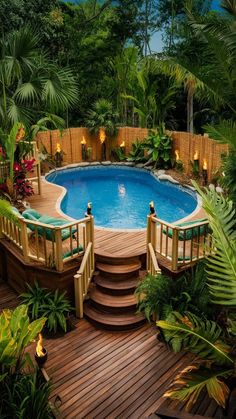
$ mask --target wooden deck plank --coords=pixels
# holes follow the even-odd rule
[[[8,283],[2,280],[0,280],[0,312],[4,309],[13,309],[17,307],[18,304],[19,306],[20,301],[18,297],[16,292],[8,285]]]

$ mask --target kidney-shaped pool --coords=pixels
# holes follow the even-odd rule
[[[197,205],[197,197],[195,193],[189,189],[172,183],[167,181],[160,181],[149,172],[147,170],[127,167],[115,166],[103,166],[101,165],[57,170],[46,177],[47,181],[57,184],[66,188],[67,192],[61,203],[61,210],[66,214],[76,219],[83,218],[87,207],[87,202],[92,202],[92,212],[95,218],[95,226],[119,229],[138,229],[146,227],[146,217],[149,210],[149,202],[154,201],[156,211],[158,217],[168,222],[173,222],[185,217],[194,211]]]

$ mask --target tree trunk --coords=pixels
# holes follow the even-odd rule
[[[193,133],[193,88],[192,90],[191,87],[188,89],[187,98],[187,132]]]

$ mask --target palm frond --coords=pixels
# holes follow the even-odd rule
[[[173,312],[171,316],[165,321],[161,320],[157,321],[157,325],[162,329],[166,340],[172,346],[173,350],[177,352],[184,349],[189,351],[201,358],[210,361],[217,365],[233,365],[233,361],[229,355],[230,347],[221,340],[222,330],[215,322],[209,320],[203,321],[195,315],[188,313],[184,316],[177,312]]]
[[[191,365],[186,368],[177,375],[173,383],[171,388],[164,394],[165,397],[169,397],[188,404],[186,406],[187,410],[194,404],[195,404],[201,393],[206,390],[210,398],[213,398],[218,404],[224,408],[227,399],[229,394],[229,388],[222,379],[227,377],[233,373],[233,370],[214,370],[202,367],[200,369],[195,365]]]
[[[3,216],[7,218],[11,221],[15,223],[18,223],[18,219],[15,214],[10,203],[11,202],[9,202],[5,200],[0,198],[0,216]]]
[[[225,144],[229,144],[232,149],[236,151],[236,123],[232,120],[222,120],[220,123],[214,126],[210,125],[207,125],[203,127],[205,132],[209,134],[210,138],[214,139],[220,143]]]
[[[212,231],[213,245],[212,243],[213,253],[208,258],[207,270],[210,290],[212,295],[212,300],[215,304],[236,306],[236,229],[235,210],[232,201],[218,194],[214,191],[205,190],[204,193],[194,181],[193,183],[194,187],[196,188],[202,199],[203,207],[207,214]]]

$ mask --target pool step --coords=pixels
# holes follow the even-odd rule
[[[137,328],[141,326],[146,322],[145,318],[141,314],[129,313],[121,313],[118,315],[113,313],[103,312],[97,309],[89,303],[86,303],[84,307],[84,314],[87,319],[97,327],[109,330],[118,331],[123,331],[132,329]]]
[[[137,300],[132,293],[124,295],[113,295],[103,292],[96,287],[91,289],[89,293],[89,297],[91,301],[93,306],[99,309],[99,308],[103,311],[111,313],[115,312],[119,313],[127,311],[136,311]]]
[[[111,278],[107,278],[99,275],[95,277],[95,283],[98,289],[105,293],[113,295],[122,295],[134,292],[137,285],[139,281],[139,277],[133,277],[125,280],[123,279],[118,279],[113,276]]]
[[[97,263],[96,265],[96,269],[100,271],[100,273],[102,276],[110,278],[111,276],[125,280],[126,279],[137,276],[139,275],[139,271],[141,267],[141,261],[137,261],[132,263],[121,265],[117,265],[101,263]]]
[[[98,262],[96,264],[96,270],[98,274],[94,276],[94,282],[91,284],[88,295],[89,299],[84,302],[84,314],[86,318],[99,327],[112,330],[127,330],[141,326],[145,321],[144,317],[137,313],[137,301],[134,292],[138,282],[144,275],[142,271],[140,274],[141,262],[138,260],[134,260],[130,263],[122,264],[114,264],[114,259],[111,264]]]

